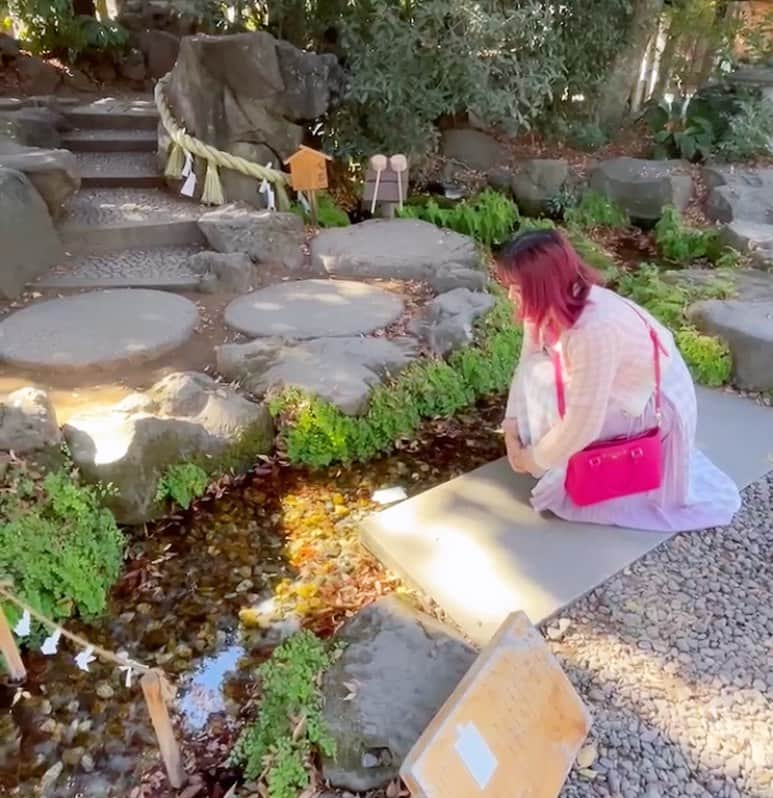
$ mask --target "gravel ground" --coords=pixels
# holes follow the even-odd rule
[[[563,637],[557,623],[547,629],[553,648],[594,715],[594,725],[584,754],[586,771],[574,770],[561,794],[563,798],[622,796],[629,798],[683,798],[690,795],[717,798],[773,798],[773,474],[745,491],[743,507],[732,528],[676,537],[576,604],[563,617]]]

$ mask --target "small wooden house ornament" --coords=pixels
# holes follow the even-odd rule
[[[364,206],[373,213],[379,205],[384,215],[391,216],[396,206],[401,208],[408,196],[409,175],[407,158],[400,153],[387,158],[382,155],[375,155],[370,158],[366,173],[362,200]]]
[[[325,190],[328,186],[327,162],[333,160],[330,156],[308,147],[302,145],[296,152],[284,162],[290,167],[291,182],[293,189],[297,192]]]

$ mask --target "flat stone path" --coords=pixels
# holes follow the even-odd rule
[[[402,314],[404,306],[401,297],[375,286],[357,282],[319,279],[280,283],[235,299],[226,307],[225,320],[229,327],[252,337],[277,337],[295,339],[348,336],[368,333],[387,326]]]
[[[198,310],[194,304],[185,298],[160,291],[144,290],[117,290],[94,292],[37,303],[15,312],[0,323],[0,361],[20,367],[65,370],[113,367],[152,360],[178,347],[188,340],[199,320]]]

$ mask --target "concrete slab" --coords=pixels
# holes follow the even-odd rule
[[[544,621],[672,536],[664,534],[570,523],[534,513],[528,502],[533,480],[513,474],[504,459],[485,466],[371,517],[363,524],[362,540],[387,566],[434,598],[478,645],[485,644],[511,611],[524,610],[535,625]],[[699,446],[743,488],[773,470],[773,411],[728,393],[699,391]]]

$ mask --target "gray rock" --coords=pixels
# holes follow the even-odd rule
[[[13,392],[0,402],[0,450],[12,450],[18,454],[44,449],[59,444],[61,437],[54,408],[46,392],[33,387],[26,387]]]
[[[509,168],[499,166],[488,171],[487,178],[488,185],[497,190],[503,193],[510,194],[512,191],[513,172]]]
[[[49,95],[54,93],[62,81],[61,75],[55,67],[38,57],[26,54],[22,54],[14,60],[14,66],[19,76],[25,95]]]
[[[364,334],[387,326],[401,316],[404,307],[401,297],[376,286],[354,281],[304,280],[279,283],[233,300],[225,310],[225,321],[228,326],[252,337],[279,337],[287,339],[303,339]]]
[[[519,172],[513,175],[511,186],[514,197],[520,209],[529,215],[536,216],[549,211],[549,201],[558,194],[567,182],[569,178],[569,170],[567,161],[559,159],[533,159],[522,162]]]
[[[728,298],[754,302],[759,301],[773,301],[773,276],[770,272],[754,269],[739,269],[718,271],[711,269],[684,269],[665,272],[663,276],[666,281],[689,287],[704,288],[720,282],[727,285],[729,289]]]
[[[145,61],[145,56],[141,50],[133,48],[122,55],[118,61],[117,66],[119,75],[129,81],[136,83],[140,83],[144,81],[147,76]]]
[[[713,220],[723,222],[732,222],[740,220],[764,225],[773,224],[773,169],[751,169],[717,166],[704,168],[703,175],[706,184],[711,188],[706,205],[706,214]]]
[[[441,152],[447,158],[458,161],[474,170],[485,172],[507,160],[507,154],[503,147],[491,135],[475,129],[450,129],[444,131],[442,135]]]
[[[44,273],[64,257],[64,252],[43,199],[27,177],[21,172],[0,168],[0,240],[2,244],[2,256],[0,260],[0,297],[13,299],[19,296],[27,283]]]
[[[109,498],[109,504],[119,522],[131,524],[141,523],[154,517],[161,508],[156,498],[158,480],[168,466],[196,457],[216,457],[247,433],[254,446],[251,457],[270,452],[273,444],[273,424],[267,409],[240,396],[232,389],[219,384],[204,374],[192,373],[174,373],[157,383],[145,393],[131,395],[112,408],[71,418],[63,429],[74,461],[87,480],[113,484],[117,492]]]
[[[179,53],[180,41],[178,37],[166,31],[160,30],[146,30],[136,34],[133,38],[138,49],[144,54],[147,70],[147,76],[153,79],[161,78],[173,69]]]
[[[4,33],[0,33],[0,64],[4,61],[10,61],[16,59],[21,53],[21,49],[18,40]]]
[[[739,388],[752,391],[773,391],[773,301],[761,301],[753,302],[738,300],[719,301],[713,300],[697,303],[688,310],[689,317],[702,331],[722,338],[728,345],[732,353],[734,368],[734,381]]]
[[[246,293],[254,287],[256,276],[254,263],[246,253],[236,253],[200,252],[190,257],[187,262],[190,269],[195,273],[201,275],[200,291],[207,293]]]
[[[671,205],[682,211],[687,206],[692,192],[692,178],[683,171],[685,165],[678,161],[658,161],[621,157],[601,162],[591,173],[590,187],[618,204],[635,221],[653,222],[660,218],[664,206]]]
[[[224,151],[249,157],[249,147],[261,148],[255,155],[263,163],[270,159],[276,167],[291,155],[303,141],[303,129],[299,122],[316,119],[328,111],[342,95],[345,87],[345,75],[334,54],[318,55],[299,50],[263,31],[225,36],[189,36],[183,39],[169,85],[168,96],[176,117],[192,135]],[[223,185],[227,201],[243,200],[253,203],[257,202],[255,184],[225,171]]]
[[[69,128],[66,118],[61,114],[50,108],[22,108],[15,112],[6,112],[0,113],[0,134],[10,138],[22,145],[50,149],[58,149],[61,144],[61,132]]]
[[[49,150],[27,147],[8,140],[0,139],[0,167],[23,172],[29,179],[43,198],[51,215],[55,219],[60,216],[67,201],[80,187],[81,182],[79,169],[75,156],[67,150]]]
[[[488,284],[488,274],[482,269],[472,269],[449,264],[449,272],[436,276],[432,281],[432,285],[435,290],[440,293],[448,292],[458,288],[467,288],[473,291],[483,291]]]
[[[461,283],[469,275],[472,284],[464,285],[474,289],[479,283],[477,275],[472,274],[481,265],[479,250],[473,239],[422,221],[397,219],[393,220],[373,220],[343,228],[324,230],[311,242],[312,267],[330,275],[338,277],[376,278],[425,281],[434,287],[439,283],[446,284],[450,275],[455,275]]]
[[[300,269],[304,261],[302,248],[305,238],[304,221],[296,214],[256,210],[242,203],[234,203],[205,214],[199,218],[199,227],[212,248],[219,252],[230,253],[238,252],[247,254],[257,262],[280,263],[292,270]]]
[[[276,339],[262,339],[245,344],[228,344],[216,348],[217,366],[219,373],[229,380],[238,380],[244,389],[261,396],[272,391],[290,387],[296,388],[330,402],[349,415],[357,415],[366,409],[371,390],[387,376],[395,376],[416,357],[415,340],[407,338],[390,341],[384,338],[336,337],[295,343]]]
[[[773,263],[773,224],[764,224],[741,220],[737,220],[725,225],[719,233],[723,244],[740,252],[752,254],[754,261],[763,264]]]
[[[395,597],[381,600],[361,611],[341,629],[336,638],[346,645],[343,654],[326,674],[323,686],[325,700],[324,719],[337,744],[336,759],[323,759],[323,776],[333,786],[358,792],[381,787],[397,776],[402,761],[475,660],[477,654],[455,632],[426,615],[416,612]]]
[[[443,355],[454,349],[471,342],[473,338],[474,322],[494,306],[494,298],[490,294],[470,291],[466,288],[458,288],[452,291],[442,294],[430,302],[409,325],[410,331],[425,341],[434,354]]]

